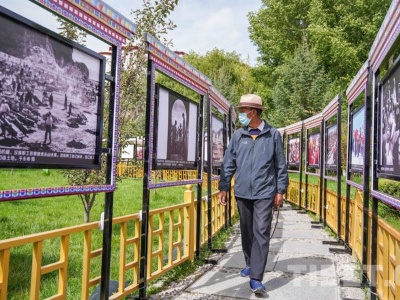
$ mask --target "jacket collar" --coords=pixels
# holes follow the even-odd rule
[[[267,132],[271,130],[272,126],[268,124],[265,120],[263,120],[264,124],[264,126],[260,134],[266,133]],[[244,133],[249,134],[249,128],[250,130],[249,126],[243,126],[242,128],[244,132]]]

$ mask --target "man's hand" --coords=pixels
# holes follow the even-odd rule
[[[283,201],[283,195],[279,193],[277,193],[276,195],[275,193],[274,202],[275,206],[278,207],[282,205]]]
[[[226,202],[226,196],[227,192],[225,191],[220,191],[218,196],[218,200],[219,204],[224,205],[224,207],[227,203]]]

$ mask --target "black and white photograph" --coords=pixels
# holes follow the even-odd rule
[[[362,171],[363,167],[364,160],[365,136],[365,124],[364,126],[365,118],[365,106],[362,106],[354,111],[352,114],[351,150],[351,158],[350,156],[351,164],[351,171],[358,172]]]
[[[300,161],[300,138],[298,137],[294,137],[296,138],[289,138],[288,141],[288,164],[291,166],[295,166],[299,165]]]
[[[31,23],[16,15],[9,15],[6,11],[0,10],[0,79],[0,161],[2,166],[61,168],[75,168],[96,169],[100,167],[101,144],[102,100],[104,69],[104,58],[99,55],[56,34],[38,26],[33,27]]]
[[[315,134],[310,134],[308,138],[307,150],[307,154],[308,164],[311,167],[319,167],[320,161],[320,133],[313,133]]]
[[[399,62],[397,62],[393,70],[392,69],[384,80],[381,88],[380,107],[380,133],[379,164],[378,173],[381,173],[390,177],[400,178],[400,150],[399,146],[400,138],[400,73]]]
[[[156,116],[158,124],[155,136],[157,136],[155,149],[157,149],[156,158],[156,169],[163,169],[178,168],[189,169],[196,168],[197,164],[196,157],[196,152],[198,108],[197,104],[177,93],[158,84],[158,103],[156,104],[158,113]]]
[[[224,152],[224,148],[223,139],[224,141],[223,132],[223,121],[219,118],[213,115],[212,116],[211,120],[212,142],[212,161],[213,167],[219,167],[223,164],[222,163]]]
[[[327,168],[336,168],[337,166],[338,152],[338,135],[337,124],[327,127],[327,132],[326,137],[327,135],[326,152],[326,164]]]

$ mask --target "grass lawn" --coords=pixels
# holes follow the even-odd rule
[[[2,228],[0,235],[0,240],[78,225],[84,223],[84,213],[83,206],[79,197],[75,195],[0,202],[0,218]],[[66,186],[67,183],[60,170],[53,170],[49,172],[42,170],[0,170],[0,189],[4,190],[9,189],[35,187]],[[29,295],[32,249],[31,245],[13,248],[11,255],[8,300],[28,299]],[[117,188],[114,194],[113,217],[137,213],[142,209],[142,180],[126,178],[117,182]],[[79,299],[81,290],[82,250],[82,235],[71,235],[70,240],[68,275],[68,299]],[[185,186],[174,187],[162,188],[150,191],[150,210],[183,203]],[[42,277],[41,299],[49,297],[57,292],[57,273],[53,272]],[[49,240],[44,243],[43,258],[43,265],[59,260],[59,240]],[[91,213],[91,221],[98,221],[104,209],[104,193],[98,194]],[[102,246],[102,231],[94,231],[92,250]],[[119,249],[119,229],[117,225],[113,230],[113,249]],[[101,260],[96,258],[91,269],[92,274],[100,274]],[[118,267],[112,267],[111,279],[118,280]],[[118,266],[118,253],[113,251],[112,256],[113,265]]]
[[[9,201],[1,202],[0,219],[2,226],[0,233],[0,239],[5,239],[40,232],[82,224],[84,219],[84,213],[83,206],[79,197],[75,195],[70,196],[65,196]],[[41,170],[1,170],[0,175],[1,180],[0,187],[2,190],[14,188],[62,186],[67,185],[66,180],[59,170],[51,170],[49,174]],[[142,180],[126,178],[117,182],[117,188],[114,195],[113,217],[137,213],[142,209]],[[151,190],[150,199],[150,209],[159,208],[181,203],[182,204],[185,186],[162,188],[155,190]],[[100,215],[104,210],[104,194],[98,194],[94,205],[91,212],[91,221],[96,221],[100,219]],[[30,222],[23,222],[28,217]]]

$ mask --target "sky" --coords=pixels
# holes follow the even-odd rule
[[[170,48],[175,51],[179,51],[188,52],[192,50],[197,53],[203,55],[216,48],[228,52],[234,51],[240,55],[242,60],[248,63],[252,66],[256,66],[257,54],[256,46],[249,40],[248,27],[249,25],[247,15],[250,11],[257,11],[261,5],[261,0],[179,0],[178,5],[169,17],[177,27],[172,31],[168,33],[167,38],[172,39],[173,44]],[[1,5],[50,29],[57,32],[58,23],[52,15],[44,9],[28,0],[0,0]],[[142,0],[103,0],[108,4],[133,22],[132,10],[141,8]],[[94,38],[87,38],[87,47],[95,51],[99,52],[108,50],[108,46]]]

